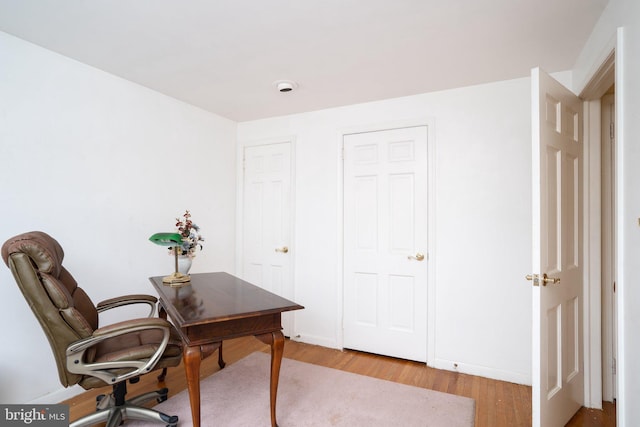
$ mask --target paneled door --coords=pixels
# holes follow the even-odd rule
[[[426,362],[427,340],[427,177],[427,126],[414,127],[345,135],[344,140],[344,305],[343,309],[344,347],[418,361]]]
[[[532,71],[532,103],[533,243],[533,272],[527,278],[533,281],[533,356],[532,377],[533,427],[559,427],[564,425],[581,406],[584,399],[583,332],[583,233],[583,174],[582,101],[550,76],[537,68]]]
[[[243,212],[243,279],[247,281],[286,298],[293,299],[294,295],[291,266],[292,246],[292,206],[291,183],[292,177],[291,154],[291,142],[270,144],[244,147]],[[292,336],[293,313],[283,313],[282,320],[285,336]]]

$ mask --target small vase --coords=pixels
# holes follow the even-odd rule
[[[178,258],[178,271],[183,274],[188,274],[192,265],[192,258],[186,255],[179,255]]]

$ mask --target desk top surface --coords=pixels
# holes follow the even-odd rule
[[[191,274],[191,282],[180,286],[163,285],[161,276],[149,278],[159,295],[165,309],[178,327],[187,327],[193,325],[218,322],[264,315],[300,309],[304,307],[227,273],[222,272]]]

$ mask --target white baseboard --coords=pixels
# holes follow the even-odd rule
[[[68,388],[61,388],[57,390],[27,402],[29,404],[51,404],[58,403],[71,398],[85,391],[84,389],[79,386],[73,386]]]
[[[513,383],[531,386],[531,377],[528,375],[510,371],[505,371],[489,367],[462,363],[449,360],[436,358],[432,367],[439,369],[456,372],[488,378],[496,380],[505,381]]]
[[[298,333],[291,337],[290,338],[291,340],[314,345],[335,349],[342,349],[335,340],[332,340],[325,337],[306,334]]]
[[[505,381],[524,385],[531,386],[531,376],[526,374],[502,370],[479,365],[462,363],[440,358],[436,358],[433,365],[429,364],[433,368],[479,376],[496,380]],[[316,345],[329,348],[342,350],[342,347],[335,341],[322,336],[316,336],[302,333],[298,333],[290,338],[291,340],[308,344]]]

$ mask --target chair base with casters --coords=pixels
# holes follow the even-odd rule
[[[168,415],[158,411],[143,406],[147,401],[156,400],[159,404],[167,399],[168,389],[164,388],[151,392],[140,395],[129,400],[125,400],[126,391],[126,381],[114,385],[112,393],[108,395],[99,395],[96,399],[96,412],[80,419],[70,424],[70,427],[87,427],[106,422],[105,427],[115,427],[121,425],[124,421],[132,419],[163,423],[168,427],[176,427],[178,424],[178,417]]]

